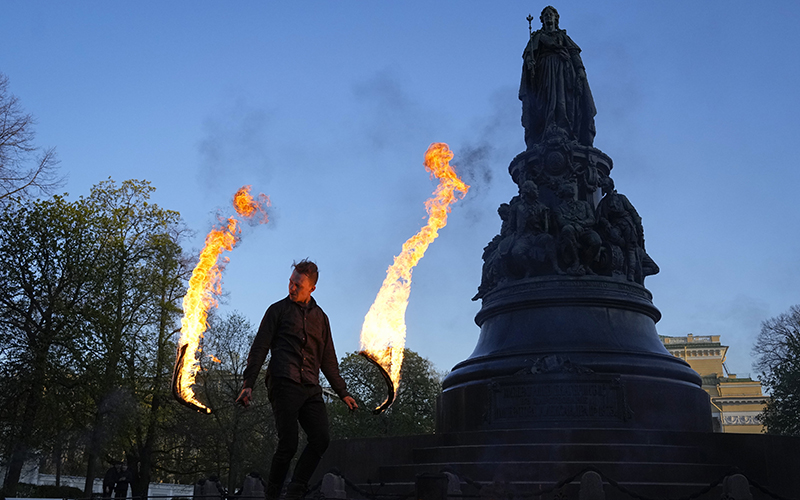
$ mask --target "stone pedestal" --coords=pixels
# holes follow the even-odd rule
[[[622,428],[710,432],[712,428],[707,394],[702,390],[700,377],[683,361],[670,355],[659,340],[655,325],[661,315],[651,302],[651,294],[642,285],[599,276],[580,277],[549,276],[514,281],[496,288],[484,297],[483,306],[475,321],[482,329],[477,346],[469,358],[455,366],[444,382],[437,423],[437,432],[448,432],[524,428]]]

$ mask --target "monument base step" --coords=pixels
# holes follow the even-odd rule
[[[517,430],[469,432],[377,438],[357,438],[332,442],[317,472],[318,477],[334,468],[361,491],[375,495],[404,496],[415,491],[417,477],[423,474],[450,472],[459,476],[462,497],[494,498],[500,496],[496,489],[504,489],[509,498],[577,498],[582,470],[598,470],[602,475],[607,500],[632,498],[625,489],[643,497],[657,499],[674,499],[696,494],[730,474],[742,474],[753,484],[759,485],[784,498],[796,498],[800,487],[800,476],[795,473],[800,460],[800,439],[782,436],[609,429],[521,429]],[[554,491],[538,497],[532,493],[545,491],[575,475],[556,495]],[[718,484],[699,499],[721,498],[722,486]],[[754,500],[773,498],[751,485]],[[349,498],[368,498],[352,488],[348,492]]]

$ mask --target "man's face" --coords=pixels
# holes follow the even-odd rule
[[[294,270],[289,281],[289,296],[292,301],[303,304],[307,303],[310,299],[311,294],[315,289],[315,285],[312,284],[311,280],[307,275],[301,274]]]

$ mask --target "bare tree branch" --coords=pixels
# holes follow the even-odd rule
[[[65,179],[59,172],[55,148],[42,149],[35,146],[35,121],[32,115],[24,112],[17,97],[8,91],[8,77],[0,72],[0,206],[4,205],[12,195],[28,197],[37,194],[52,194],[55,190],[64,185]]]

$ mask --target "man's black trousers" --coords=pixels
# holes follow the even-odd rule
[[[307,485],[330,442],[328,417],[325,404],[322,397],[322,388],[318,385],[304,385],[283,377],[275,377],[270,380],[269,397],[272,407],[279,441],[277,449],[273,457],[269,476],[267,497],[277,498],[287,474],[292,460],[298,448],[298,422],[307,435],[307,444],[299,458],[292,477],[292,482]]]

